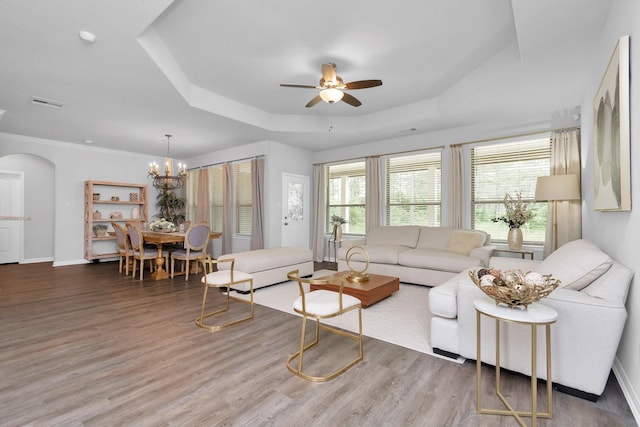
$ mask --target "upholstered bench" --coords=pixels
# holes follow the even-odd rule
[[[307,276],[312,274],[314,270],[313,257],[312,251],[307,248],[281,247],[256,250],[222,255],[218,259],[235,258],[235,263],[234,270],[244,272],[252,275],[254,279],[254,289],[286,281],[288,281],[287,273],[298,268],[300,276]],[[241,284],[233,288],[239,292],[246,292],[250,289],[247,284]],[[224,263],[218,265],[220,269],[227,269],[231,266]]]

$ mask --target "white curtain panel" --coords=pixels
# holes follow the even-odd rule
[[[211,216],[210,211],[209,187],[208,168],[202,168],[198,170],[198,180],[196,200],[195,222],[205,222],[210,225]]]
[[[313,251],[313,257],[315,262],[321,262],[324,260],[325,243],[325,235],[326,213],[325,209],[326,205],[326,190],[325,186],[326,176],[326,167],[323,165],[314,165],[313,174],[313,199],[315,210],[314,220]]]
[[[380,219],[382,210],[380,192],[380,156],[372,156],[366,158],[365,169],[365,180],[366,196],[365,200],[366,222],[366,229],[368,230],[372,227],[380,225]]]
[[[461,145],[451,145],[451,159],[449,171],[449,192],[448,215],[448,226],[454,228],[463,228],[464,224],[464,190],[465,186],[464,171],[463,148]]]
[[[250,245],[251,250],[264,249],[263,236],[263,223],[264,201],[264,159],[261,158],[251,160],[252,197],[252,231]]]
[[[559,175],[574,174],[578,176],[578,181],[581,187],[580,139],[580,129],[573,128],[553,132],[552,137],[551,170],[551,175]],[[556,202],[557,210],[557,240],[554,247],[559,247],[570,241],[582,238],[582,200],[575,201],[560,201]],[[554,249],[553,235],[553,214],[554,204],[549,202],[548,207],[547,225],[544,252],[545,257]]]
[[[233,219],[233,203],[232,180],[232,167],[231,163],[224,163],[223,168],[223,228],[221,240],[222,246],[221,250],[222,254],[232,253]]]

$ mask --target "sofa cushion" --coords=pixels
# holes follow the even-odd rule
[[[542,274],[550,274],[555,278],[561,281],[559,287],[578,291],[587,286],[599,277],[609,269],[613,263],[612,259],[589,240],[579,239],[565,244],[549,255],[535,270]]]
[[[430,269],[442,271],[459,272],[469,267],[475,266],[482,267],[482,262],[480,259],[468,257],[455,253],[437,249],[431,249],[418,248],[404,250],[398,254],[398,264],[403,266]]]
[[[456,229],[451,232],[449,240],[445,248],[446,251],[457,253],[468,257],[472,249],[483,246],[485,239],[484,233],[470,230],[462,230]]]
[[[629,286],[633,276],[633,271],[615,262],[614,261],[609,270],[591,283],[590,285],[583,289],[583,292],[593,297],[599,298],[607,300],[615,301],[622,305],[626,302]]]
[[[420,231],[420,226],[374,226],[367,231],[366,238],[366,246],[388,245],[404,246],[414,248],[416,245]]]
[[[415,248],[436,249],[444,249],[448,244],[451,234],[454,229],[445,227],[435,227],[421,226],[420,231],[419,238]]]
[[[363,245],[362,248],[367,252],[370,263],[391,264],[398,264],[399,256],[400,253],[409,249],[407,246],[395,245]],[[358,250],[351,254],[351,261],[365,261],[364,257]],[[344,256],[340,252],[340,259],[346,259],[346,251]]]

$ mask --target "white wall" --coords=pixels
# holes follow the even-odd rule
[[[634,270],[636,279],[632,284],[627,302],[628,319],[617,355],[615,373],[623,388],[637,420],[640,420],[640,401],[637,396],[640,391],[640,290],[635,289],[640,273],[637,240],[640,235],[640,175],[634,165],[640,165],[640,151],[634,147],[640,133],[640,59],[640,3],[636,0],[614,0],[598,46],[593,49],[594,64],[589,72],[590,80],[582,105],[582,147],[583,181],[582,185],[583,199],[583,236],[593,241],[617,261]],[[630,35],[631,85],[630,105],[631,113],[631,170],[632,210],[628,212],[596,212],[593,208],[593,109],[592,102],[618,38],[624,35]]]
[[[84,203],[84,180],[98,180],[144,184],[149,184],[146,175],[149,162],[154,160],[162,163],[163,159],[131,153],[97,148],[88,146],[0,133],[0,158],[9,163],[6,169],[11,169],[12,161],[9,155],[20,154],[34,155],[48,160],[53,166],[54,170],[52,187],[54,191],[53,207],[54,229],[53,236],[49,239],[25,233],[25,248],[40,245],[53,247],[54,265],[76,264],[86,262],[83,257]],[[47,212],[45,216],[31,214],[33,228],[47,226],[51,212]],[[149,192],[149,215],[155,214],[155,189],[150,185]],[[25,167],[25,184],[36,179],[37,168]],[[45,202],[48,196],[43,195],[40,189],[36,189],[36,198],[42,197]],[[30,255],[41,259],[40,254],[35,253]],[[31,200],[33,195],[26,195],[26,200]],[[25,190],[31,191],[32,187]]]

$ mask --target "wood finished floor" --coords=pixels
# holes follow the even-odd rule
[[[313,384],[288,373],[284,360],[296,349],[301,322],[298,317],[256,305],[254,320],[213,334],[194,325],[202,295],[199,278],[139,281],[117,273],[117,263],[102,263],[52,268],[49,264],[0,265],[0,426],[137,425],[244,426],[517,426],[512,417],[476,414],[475,363],[470,360],[461,365],[365,337],[365,359],[343,375],[327,383]],[[602,397],[595,403],[557,392],[553,393],[554,419],[540,421],[539,426],[636,426],[634,418],[613,375]],[[529,378],[503,373],[503,391],[515,406],[526,409],[529,402]],[[484,371],[485,403],[499,405],[490,395],[493,368],[486,366]],[[349,356],[349,350],[326,353],[311,362],[326,363]],[[326,337],[325,344],[341,349],[341,338]]]

